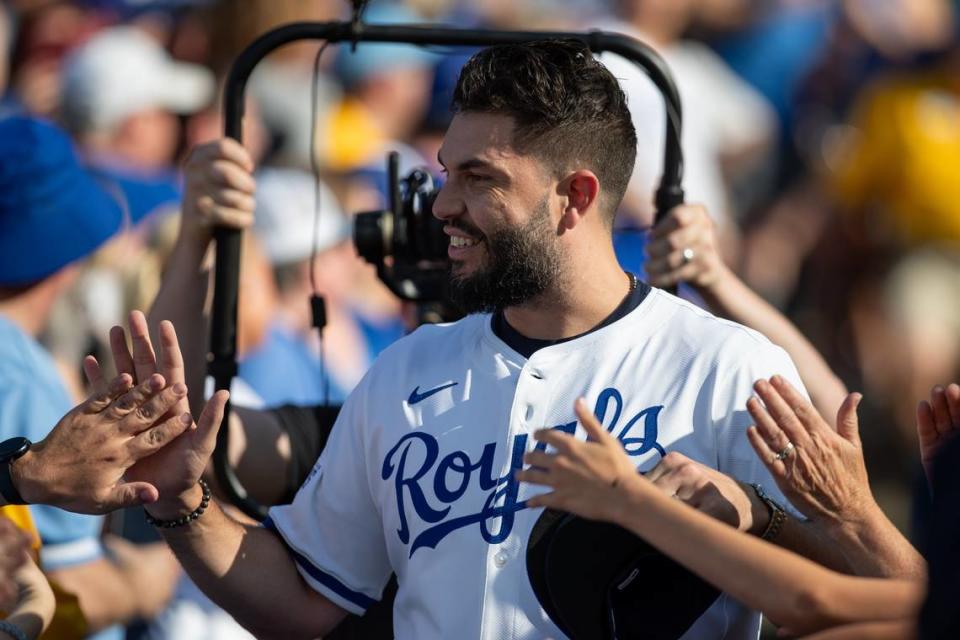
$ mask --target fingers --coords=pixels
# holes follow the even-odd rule
[[[110,505],[109,510],[113,510],[155,503],[159,498],[159,491],[154,485],[144,482],[130,482],[116,486],[107,499],[107,503]]]
[[[121,326],[115,326],[111,328],[109,335],[110,346],[116,368],[119,373],[127,373],[136,380],[136,372],[132,356],[128,347],[124,330]]]
[[[704,270],[696,257],[692,261],[678,269],[658,274],[653,274],[649,271],[647,272],[649,284],[655,287],[664,288],[676,285],[682,282],[692,282],[696,280]]]
[[[559,508],[561,500],[558,497],[556,492],[548,492],[550,493],[543,494],[529,498],[525,501],[527,506],[530,508],[538,508],[542,507],[547,508]]]
[[[223,225],[235,228],[247,228],[253,224],[255,205],[254,196],[256,185],[253,175],[254,163],[244,147],[232,139],[223,139],[196,148],[191,154],[186,167],[188,191],[195,194],[192,204],[197,213],[197,222],[206,227]]]
[[[109,417],[118,420],[122,419],[145,403],[149,399],[162,390],[165,386],[165,379],[159,374],[153,374],[140,384],[125,393],[115,400],[107,410]]]
[[[918,440],[920,445],[921,454],[925,453],[926,448],[930,446],[938,440],[938,434],[934,419],[933,409],[928,401],[919,401],[916,412]]]
[[[660,478],[676,469],[678,467],[684,465],[691,460],[682,454],[675,451],[671,451],[649,472],[645,474],[646,479],[654,483]]]
[[[204,168],[218,161],[227,161],[235,164],[248,173],[252,173],[255,167],[254,163],[249,153],[243,145],[230,138],[222,138],[215,141],[196,146],[190,153],[187,160],[187,174],[202,172]]]
[[[100,413],[108,407],[118,398],[130,390],[133,385],[133,379],[131,375],[126,373],[122,373],[111,381],[104,389],[91,395],[88,399],[82,406],[85,413],[91,414]]]
[[[948,408],[951,417],[952,429],[955,431],[960,429],[960,385],[952,382],[946,389],[945,395],[947,400]]]
[[[150,390],[155,394],[151,397],[145,395],[137,407],[126,415],[120,423],[120,431],[125,434],[134,435],[142,432],[150,427],[176,405],[180,400],[186,396],[187,390],[183,383],[177,383],[163,388],[158,392],[151,387]],[[162,376],[155,374],[162,380]]]
[[[759,458],[775,478],[786,476],[786,467],[783,461],[777,458],[776,452],[771,449],[764,438],[759,432],[756,426],[750,426],[747,431],[747,436],[750,443]]]
[[[859,429],[858,424],[857,409],[862,399],[862,395],[858,393],[850,393],[844,400],[838,412],[837,419],[837,432],[848,441],[854,443],[859,443]]]
[[[200,214],[199,221],[205,226],[225,226],[237,229],[245,229],[250,227],[254,222],[253,209],[242,209],[221,204],[219,200],[224,197],[220,192],[199,197],[197,201],[197,209]]]
[[[806,400],[797,394],[793,396],[794,403],[788,403],[781,393],[790,393],[784,385],[775,386],[766,380],[759,380],[754,385],[754,389],[763,402],[762,406],[757,403],[753,405],[752,411],[748,401],[748,408],[762,434],[770,437],[767,442],[782,449],[791,441],[796,445],[806,445],[810,442],[807,430],[812,420],[811,413],[816,413]]]
[[[579,398],[575,401],[574,408],[577,416],[587,435],[588,440],[600,442],[605,442],[612,438],[593,413],[588,407],[583,398]]]
[[[523,459],[525,464],[533,467],[537,467],[543,470],[549,470],[553,465],[556,459],[555,455],[546,453],[546,452],[534,450],[525,454]]]
[[[157,359],[149,335],[149,331],[146,319],[143,313],[137,309],[130,313],[129,321],[131,337],[133,345],[133,361],[136,374],[138,380],[143,380],[157,371]]]
[[[518,481],[533,484],[555,487],[556,478],[548,472],[541,469],[531,468],[518,471],[515,475]]]
[[[934,423],[937,432],[940,437],[947,435],[952,431],[953,427],[952,419],[948,405],[945,390],[942,386],[938,385],[931,392],[930,404],[932,408]]]
[[[683,248],[700,246],[705,230],[699,226],[691,226],[675,230],[664,236],[652,240],[646,245],[645,250],[648,257],[652,260],[663,258],[672,255],[680,256]],[[673,263],[673,268],[681,265],[683,260]],[[657,233],[655,229],[651,236]]]
[[[94,394],[101,394],[105,392],[108,385],[98,361],[94,356],[88,355],[83,359],[82,364],[83,370],[90,387]]]
[[[556,429],[540,429],[535,432],[533,438],[538,441],[554,447],[557,452],[572,457],[577,456],[576,448],[579,444],[574,437]]]
[[[155,425],[139,434],[130,442],[129,449],[132,457],[136,460],[143,458],[155,452],[168,444],[192,427],[193,421],[189,413],[183,413],[170,418],[159,424]]]
[[[220,390],[215,393],[206,404],[197,423],[197,436],[205,449],[203,450],[212,452],[216,444],[216,437],[222,421],[226,404],[229,398],[229,393],[225,390]]]
[[[757,398],[753,397],[747,401],[747,408],[754,420],[758,435],[763,439],[775,456],[777,452],[785,450],[790,440],[788,436],[781,430],[774,419],[770,416]],[[765,462],[771,462],[773,459],[769,459]]]
[[[652,229],[650,235],[650,239],[654,241],[665,237],[677,230],[699,222],[709,222],[709,217],[704,207],[697,205],[684,204],[672,209],[665,218]]]
[[[212,161],[208,166],[207,175],[210,183],[223,187],[223,192],[232,191],[237,196],[250,196],[256,192],[256,183],[251,173],[252,169],[243,166],[232,158],[223,158]],[[223,203],[230,205],[230,198],[224,198]],[[240,202],[240,199],[233,202]]]
[[[813,406],[811,402],[793,387],[786,379],[779,375],[773,375],[770,380],[771,386],[775,389],[786,405],[790,408],[793,415],[797,418],[804,428],[802,436],[806,436],[808,432],[826,429],[832,430],[826,423]],[[792,440],[794,434],[787,431]]]
[[[162,359],[162,373],[171,384],[179,382],[185,382],[185,373],[184,364],[175,329],[173,325],[170,321],[162,321],[159,326],[159,331]]]

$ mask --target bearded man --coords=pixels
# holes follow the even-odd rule
[[[779,374],[803,388],[788,355],[757,333],[713,316],[624,272],[615,258],[611,237],[614,216],[625,191],[636,155],[636,136],[623,92],[615,79],[579,41],[544,41],[484,49],[464,66],[454,95],[455,114],[438,155],[447,177],[432,208],[448,233],[453,296],[468,316],[457,323],[422,327],[384,352],[346,402],[321,455],[291,504],[273,508],[263,527],[240,523],[205,501],[198,479],[214,447],[215,428],[197,435],[195,454],[166,466],[155,480],[162,497],[147,509],[192,578],[214,600],[259,637],[311,638],[327,634],[349,613],[360,614],[379,598],[392,572],[399,583],[393,617],[397,638],[554,638],[563,636],[532,593],[523,551],[540,510],[525,506],[536,490],[515,480],[524,455],[537,446],[529,435],[546,425],[583,436],[573,409],[576,398],[585,398],[603,425],[619,438],[640,471],[655,470],[663,490],[737,526],[809,555],[819,548],[803,524],[769,505],[782,498],[744,435],[751,421],[745,407],[755,380]],[[189,165],[183,223],[178,244],[151,316],[174,321],[182,336],[189,389],[201,389],[205,358],[203,311],[207,279],[204,262],[213,223],[248,228],[254,212],[253,162],[238,143],[225,139],[195,150]],[[760,616],[724,596],[695,623],[685,638],[756,638]],[[247,434],[304,432],[281,421],[309,422],[310,411],[235,411]],[[150,372],[153,353],[142,317],[133,318],[134,354],[119,357]],[[160,326],[169,366],[179,368],[179,348],[170,324]],[[772,498],[745,490],[731,476],[744,483],[763,484]],[[682,264],[685,247],[677,247],[666,259]]]

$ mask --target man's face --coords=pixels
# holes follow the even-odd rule
[[[439,153],[439,159],[447,173],[447,178],[433,206],[434,215],[446,223],[444,230],[450,237],[448,255],[451,261],[451,295],[464,312],[489,311],[527,303],[554,286],[562,272],[563,252],[558,238],[559,210],[556,195],[556,180],[541,161],[529,155],[520,154],[512,148],[514,122],[509,116],[477,113],[460,113],[454,117]]]

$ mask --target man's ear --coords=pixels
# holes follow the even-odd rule
[[[563,228],[572,229],[591,213],[596,211],[596,205],[600,190],[599,181],[594,173],[588,170],[582,169],[568,174],[558,185],[558,193],[565,198],[565,206],[562,212],[560,223]]]

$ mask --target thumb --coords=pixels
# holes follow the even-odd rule
[[[837,414],[837,431],[843,438],[851,442],[859,442],[859,430],[857,413],[857,408],[863,398],[860,393],[855,392],[848,395],[844,400]]]
[[[115,488],[110,497],[110,502],[112,509],[116,509],[132,507],[156,502],[159,497],[159,490],[153,485],[146,482],[126,482]]]
[[[198,420],[196,436],[205,450],[211,451],[215,448],[217,435],[224,415],[225,407],[229,398],[229,391],[221,390],[215,393],[206,404]]]

